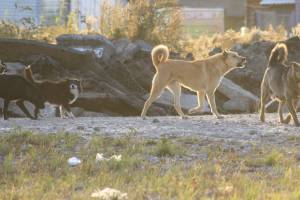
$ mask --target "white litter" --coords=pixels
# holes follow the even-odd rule
[[[96,162],[108,161],[113,160],[118,161],[118,162],[122,160],[122,155],[114,155],[109,158],[105,158],[103,153],[97,153],[96,156]]]
[[[122,160],[122,155],[114,155],[112,156],[111,156],[110,160],[115,159],[113,160],[120,161]]]
[[[96,162],[99,162],[107,160],[108,159],[104,157],[102,153],[100,154],[101,153],[97,153],[96,156]]]
[[[68,164],[72,167],[76,166],[80,164],[81,164],[81,160],[76,157],[72,157],[68,159]]]
[[[90,197],[97,198],[98,198],[102,200],[112,200],[116,199],[120,200],[124,200],[128,199],[128,197],[127,193],[122,193],[121,191],[114,189],[108,188],[104,188],[106,189],[96,191],[90,195],[92,196]]]

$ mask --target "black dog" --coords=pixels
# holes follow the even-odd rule
[[[80,94],[82,90],[81,82],[79,80],[73,79],[67,79],[55,82],[56,81],[40,80],[36,80],[33,78],[33,74],[30,66],[26,67],[24,72],[25,74],[25,78],[38,87],[43,95],[47,102],[60,106],[60,114],[61,118],[66,118],[70,117],[73,118],[74,116],[71,111],[70,106],[70,105],[76,101]]]
[[[35,113],[34,117],[30,114],[26,107],[25,108],[24,101],[26,100],[34,104],[36,109],[43,109],[44,107],[45,99],[38,88],[34,85],[21,76],[17,75],[12,75],[0,74],[0,98],[4,98],[4,104],[3,111],[4,119],[7,120],[8,118],[8,108],[10,101],[14,101],[15,100],[19,108],[23,111],[26,116],[32,119],[37,119],[37,114],[39,113]]]

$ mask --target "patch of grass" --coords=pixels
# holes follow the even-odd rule
[[[178,155],[182,155],[184,154],[184,150],[183,147],[178,145],[174,142],[169,140],[170,139],[164,138],[159,141],[154,149],[154,154],[159,157],[173,156]]]
[[[279,163],[282,159],[283,156],[281,155],[283,154],[278,151],[274,150],[266,156],[264,161],[265,165],[270,166],[274,166],[278,164],[279,164]]]
[[[222,151],[222,146],[204,147],[202,143],[200,148],[192,148],[190,144],[192,140],[188,138],[171,138],[159,140],[147,140],[131,134],[118,138],[111,138],[94,135],[88,139],[83,139],[80,135],[67,133],[47,134],[41,134],[25,132],[0,135],[0,199],[76,199],[91,199],[90,194],[96,190],[111,187],[128,193],[130,200],[151,199],[177,199],[181,200],[196,199],[299,199],[300,176],[299,162],[292,156],[288,155],[283,151],[275,148],[254,149],[246,155],[240,156],[234,152]],[[104,153],[105,158],[117,154],[122,154],[122,160],[118,162],[112,161],[95,162],[96,153]],[[75,167],[69,167],[66,160],[72,156],[76,156],[81,159],[82,163]],[[190,159],[189,155],[200,153],[199,151],[207,151],[210,155],[203,160],[194,158]],[[259,161],[259,167],[248,165],[244,162],[255,158]],[[159,162],[152,162],[153,156]]]

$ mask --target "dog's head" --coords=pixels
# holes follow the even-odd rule
[[[231,68],[244,68],[246,63],[246,58],[241,56],[237,53],[232,51],[226,50],[225,49],[222,53],[223,58],[226,64]]]
[[[76,92],[81,93],[82,91],[82,85],[80,80],[74,79],[67,79],[67,82],[71,93],[78,93]]]

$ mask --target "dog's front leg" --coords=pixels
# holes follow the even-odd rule
[[[295,124],[295,126],[299,126],[300,125],[298,120],[296,112],[294,108],[292,100],[289,98],[288,98],[287,102],[288,108],[293,119]]]
[[[208,100],[211,110],[212,113],[219,119],[221,119],[225,117],[221,116],[217,110],[216,104],[215,101],[215,96],[214,92],[208,92],[207,95]]]
[[[4,120],[8,120],[8,108],[10,101],[5,99],[4,102],[3,110],[3,114]]]
[[[36,107],[34,111],[34,118],[37,119],[38,119],[38,114],[40,113],[40,109]]]
[[[65,112],[68,118],[75,118],[75,117],[72,112],[70,108],[69,104],[67,104],[63,106],[63,110],[64,108],[66,112]]]
[[[188,113],[190,114],[194,114],[202,112],[204,107],[205,99],[205,91],[199,91],[197,92],[198,106],[196,106],[196,107],[189,110]]]
[[[60,117],[63,119],[66,119],[67,118],[66,111],[65,111],[63,106],[60,106],[59,109],[60,113]]]

